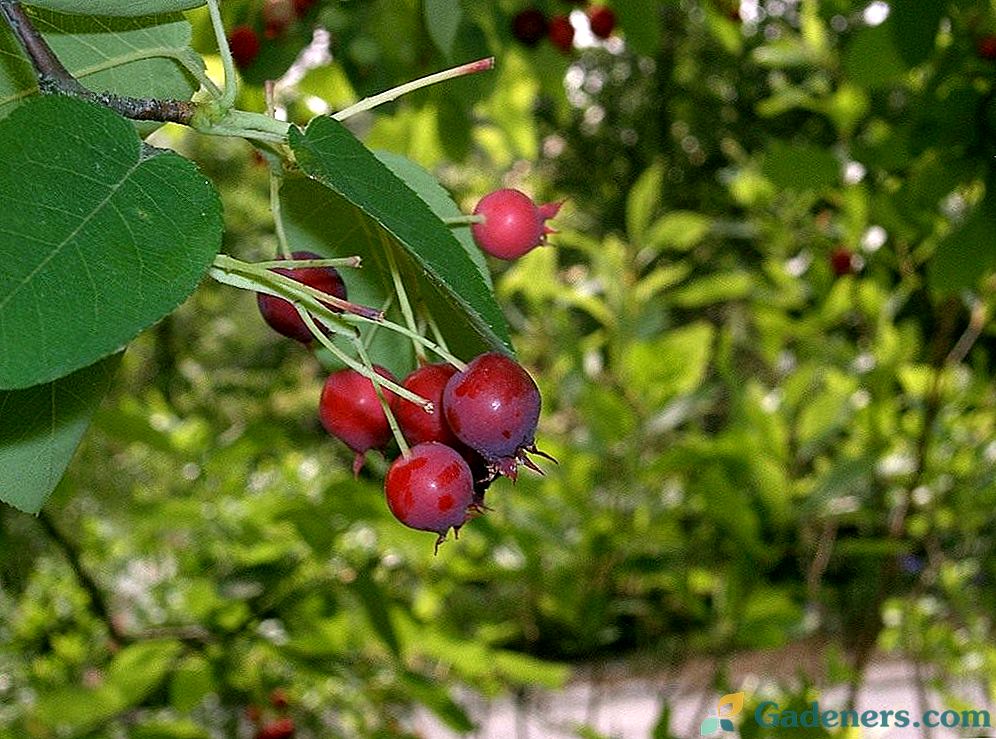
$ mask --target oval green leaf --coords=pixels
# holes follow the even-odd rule
[[[0,388],[20,388],[54,380],[120,349],[137,334],[173,310],[194,290],[221,244],[221,203],[214,189],[192,163],[174,153],[145,147],[128,121],[109,110],[67,97],[38,97],[24,104],[0,123]]]
[[[504,317],[478,267],[450,230],[419,195],[384,164],[340,123],[329,117],[320,117],[312,121],[304,133],[293,127],[290,133],[290,143],[302,170],[309,176],[346,200],[372,219],[399,244],[424,279],[445,302],[443,306],[432,306],[432,295],[423,295],[444,332],[459,339],[465,348],[511,350],[511,343]]]
[[[31,0],[30,5],[75,15],[128,17],[145,16],[188,10],[205,4],[205,0]]]
[[[70,16],[44,10],[31,10],[32,21],[64,65],[89,89],[99,92],[108,91],[123,95],[160,98],[188,99],[198,86],[187,70],[202,70],[204,61],[191,49],[191,25],[182,15],[133,18],[102,18]],[[0,56],[6,60],[0,67],[0,118],[37,91],[37,78],[16,40],[5,24],[0,23]]]
[[[60,480],[109,385],[119,362],[120,354],[113,356],[52,382],[20,390],[0,391],[0,500],[28,513],[37,513]]]

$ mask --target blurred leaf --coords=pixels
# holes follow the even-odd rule
[[[764,174],[779,188],[801,192],[809,190],[822,190],[836,185],[840,180],[840,166],[833,154],[829,151],[811,144],[790,144],[777,140],[770,142],[766,150],[763,167]]]
[[[450,57],[463,14],[461,5],[459,0],[424,0],[423,9],[426,24],[430,36],[437,47],[445,56]]]
[[[634,342],[626,347],[622,356],[622,366],[617,369],[629,391],[636,394],[648,409],[658,409],[666,400],[693,391],[703,380],[711,354],[714,331],[712,326],[702,321],[677,328],[656,338]]]
[[[198,706],[205,697],[215,689],[214,679],[210,664],[202,656],[190,655],[176,669],[171,678],[169,687],[170,703],[176,710],[182,713],[186,713]]]
[[[74,736],[85,731],[95,729],[125,708],[126,704],[117,692],[108,688],[89,690],[78,687],[63,687],[39,695],[33,711],[33,717],[44,725],[53,729],[59,736]]]
[[[888,21],[895,46],[907,66],[915,66],[926,60],[934,50],[940,22],[949,4],[948,0],[892,0],[889,4],[889,16]]]
[[[850,81],[860,86],[871,88],[885,87],[897,83],[906,73],[907,69],[896,47],[890,21],[888,20],[881,25],[858,30],[851,39],[844,53],[843,64]]]
[[[716,303],[743,299],[749,296],[754,290],[754,279],[749,273],[743,272],[735,273],[719,273],[698,278],[669,293],[668,298],[673,304],[685,308],[693,308],[711,305]]]
[[[650,57],[655,57],[661,45],[662,31],[662,21],[661,8],[664,3],[659,0],[629,0],[613,4],[619,20],[619,25],[624,32],[627,46],[633,52]]]
[[[645,239],[647,245],[659,249],[669,248],[681,251],[687,251],[696,245],[709,233],[711,226],[711,219],[705,215],[687,211],[672,211],[661,217],[650,227]]]
[[[391,603],[387,596],[373,579],[369,570],[361,568],[352,586],[375,632],[395,657],[399,657],[401,653],[401,646],[393,624],[390,617],[391,609]]]
[[[401,679],[405,688],[414,699],[429,709],[448,726],[451,730],[462,733],[474,731],[476,726],[461,706],[453,700],[443,685],[437,681],[429,679],[411,671],[406,671],[401,674]]]
[[[210,739],[211,734],[205,729],[188,720],[155,720],[133,727],[129,732],[130,739]]]
[[[221,244],[221,206],[216,191],[191,162],[174,153],[148,147],[137,136],[131,123],[109,109],[64,96],[33,97],[0,123],[0,263],[5,264],[0,276],[0,388],[19,388],[54,380],[111,354],[176,307],[195,289]]]
[[[563,687],[570,675],[570,669],[567,665],[548,662],[526,654],[503,650],[494,653],[493,657],[496,670],[512,683],[520,685],[536,685],[552,690]]]
[[[108,389],[120,361],[121,354],[117,354],[52,382],[20,390],[0,391],[0,500],[28,513],[37,513],[60,480],[88,426],[93,415]]]
[[[987,197],[963,222],[940,241],[928,269],[928,276],[931,287],[941,292],[953,292],[974,286],[982,277],[996,268],[996,234],[992,228],[996,220],[996,197]]]
[[[646,169],[631,187],[627,196],[626,205],[626,212],[627,232],[630,240],[635,243],[642,244],[646,231],[654,216],[661,206],[661,191],[663,180],[663,164],[657,163]]]
[[[126,705],[135,705],[160,684],[173,668],[173,664],[184,647],[177,641],[151,641],[128,645],[116,654],[108,669],[107,675],[108,685],[114,687]]]

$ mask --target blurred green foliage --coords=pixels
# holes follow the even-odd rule
[[[267,333],[249,296],[211,283],[127,351],[113,392],[40,520],[0,509],[0,737],[100,736],[185,737],[252,735],[246,706],[267,706],[271,689],[286,688],[302,736],[404,736],[412,704],[425,705],[457,732],[473,725],[452,691],[462,685],[491,696],[529,686],[562,686],[571,665],[623,655],[669,665],[695,653],[725,657],[817,635],[841,646],[834,674],[856,684],[875,645],[936,666],[939,685],[951,674],[978,679],[994,695],[996,424],[992,188],[996,149],[992,62],[975,54],[978,39],[996,30],[996,10],[987,2],[894,3],[887,20],[875,26],[865,5],[844,0],[744,3],[736,19],[726,2],[618,3],[624,38],[562,56],[545,44],[533,51],[513,44],[508,21],[520,3],[464,3],[457,29],[427,27],[417,2],[319,2],[306,23],[268,48],[248,83],[279,74],[309,38],[312,22],[330,29],[333,61],[282,92],[291,115],[304,121],[316,95],[337,106],[447,64],[497,52],[497,73],[418,93],[363,122],[365,141],[430,166],[464,206],[500,182],[567,201],[551,243],[513,264],[491,264],[519,355],[537,379],[545,401],[538,445],[560,461],[545,474],[494,485],[488,511],[433,557],[431,536],[403,529],[388,514],[378,483],[387,463],[373,458],[363,478],[351,478],[348,454],[322,432],[315,410],[322,374],[312,357]],[[245,145],[185,137],[175,141],[223,190],[229,253],[264,259],[274,252],[264,173]],[[851,274],[836,274],[829,255],[840,246],[852,252]],[[231,1],[229,22],[254,22],[255,4]],[[211,51],[203,17],[194,12],[202,52]],[[262,99],[250,83],[243,102]]]

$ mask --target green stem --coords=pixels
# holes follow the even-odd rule
[[[292,259],[275,260],[254,262],[254,265],[268,269],[278,268],[291,269],[310,268],[331,267],[360,268],[362,262],[361,257],[357,256],[342,258]]]
[[[221,110],[228,110],[234,105],[237,94],[237,79],[235,67],[217,0],[207,0],[207,4],[225,76],[223,93],[217,99],[217,104]]]
[[[402,398],[418,405],[429,413],[434,412],[434,404],[427,399],[414,393],[389,379],[381,376],[370,368],[351,357],[338,347],[332,341],[319,327],[307,309],[296,301],[294,305],[305,324],[319,342],[339,360],[349,367],[373,382],[375,386],[383,387]]]
[[[414,316],[393,250],[382,234],[381,239],[388,262],[397,297],[402,315],[409,330],[413,334],[418,334]],[[413,347],[420,365],[426,363],[426,356],[424,347],[421,343],[413,341]]]
[[[408,445],[401,431],[400,427],[386,398],[379,382],[375,382],[374,387],[391,430],[398,444],[403,457],[408,457],[410,452]],[[357,352],[364,365],[376,374],[362,341],[358,337],[354,337],[353,342]]]
[[[495,62],[494,57],[488,57],[439,72],[414,80],[360,101],[332,115],[334,119],[341,121],[345,120],[357,114],[391,101],[407,93],[444,81],[462,76],[492,69]]]

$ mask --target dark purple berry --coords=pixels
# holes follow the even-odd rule
[[[516,189],[504,188],[489,193],[480,200],[474,211],[474,215],[484,216],[483,222],[471,224],[471,232],[476,244],[485,252],[501,259],[509,260],[517,258],[545,242],[546,236],[554,231],[545,224],[546,219],[555,217],[562,203],[549,203],[538,206],[525,194]]]
[[[853,253],[847,247],[841,246],[836,248],[831,252],[830,259],[830,265],[833,272],[837,277],[841,277],[855,273],[854,257]]]
[[[536,46],[547,34],[547,20],[543,12],[533,6],[521,11],[514,16],[512,22],[512,33],[515,38],[527,46]]]
[[[392,438],[392,433],[376,390],[371,380],[352,369],[344,369],[333,373],[327,378],[322,391],[319,407],[319,416],[324,427],[330,434],[343,441],[355,454],[353,469],[354,474],[358,474],[363,465],[366,451],[385,447]],[[380,376],[395,381],[393,375],[385,368],[375,365],[374,369]],[[385,391],[385,398],[390,402],[394,395]]]
[[[438,533],[437,547],[451,528],[457,530],[465,523],[474,507],[474,494],[472,473],[463,457],[451,447],[437,442],[426,442],[412,447],[408,455],[400,457],[393,462],[385,478],[385,495],[392,514],[403,524],[414,529]]]
[[[527,372],[516,361],[504,354],[493,352],[478,356],[461,372],[456,373],[447,383],[443,396],[443,411],[447,423],[458,439],[483,457],[491,470],[515,479],[518,461],[536,469],[524,452],[535,452],[535,434],[540,413],[541,400],[538,388]]]
[[[988,34],[978,39],[976,43],[976,50],[979,57],[988,61],[996,61],[996,34]]]
[[[257,302],[261,315],[268,325],[279,333],[302,343],[309,344],[314,338],[292,303],[280,297],[262,293],[257,293]],[[331,267],[308,267],[298,269],[276,268],[272,270],[325,293],[344,300],[347,296],[346,286],[337,270]],[[296,251],[291,256],[294,260],[320,259],[320,255],[306,251]],[[341,312],[334,305],[327,305],[332,311]]]
[[[293,739],[296,729],[293,719],[289,717],[283,717],[268,722],[259,728],[255,735],[255,739]]]

